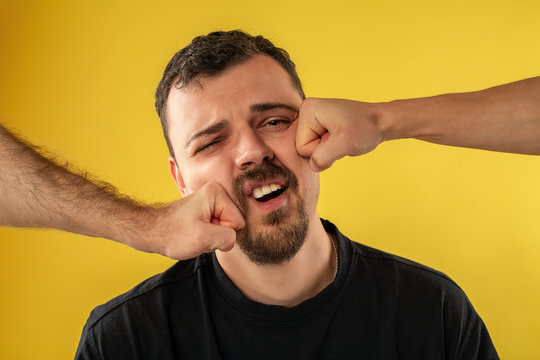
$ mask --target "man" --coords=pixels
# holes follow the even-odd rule
[[[112,185],[93,179],[85,172],[75,171],[43,156],[32,146],[18,139],[0,124],[0,226],[53,228],[91,236],[107,238],[129,245],[141,251],[154,252],[176,259],[186,259],[217,249],[228,252],[234,245],[235,234],[224,221],[222,227],[209,227],[200,205],[207,211],[223,204],[225,198],[219,191],[214,198],[200,194],[168,204],[142,204],[117,191]],[[441,144],[526,154],[540,155],[540,76],[476,92],[444,95],[426,98],[403,100],[377,104],[338,99],[305,99],[300,108],[296,139],[297,153],[310,158],[312,170],[319,171],[326,169],[336,160],[346,155],[360,155],[373,150],[381,141],[403,138],[415,138]]]
[[[214,33],[194,39],[192,43],[175,55],[166,68],[156,94],[156,104],[170,151],[170,172],[185,200],[192,199],[194,213],[191,220],[200,225],[193,228],[192,238],[200,239],[227,228],[235,246],[229,252],[212,252],[176,264],[166,272],[144,282],[129,292],[95,309],[86,323],[76,355],[77,359],[111,358],[202,359],[328,358],[491,359],[498,358],[485,326],[459,287],[443,274],[418,264],[350,241],[329,222],[319,220],[316,209],[320,177],[312,170],[327,167],[338,157],[361,152],[332,148],[328,159],[324,147],[339,138],[340,128],[328,125],[321,116],[329,107],[317,107],[317,101],[303,102],[304,96],[296,71],[286,52],[276,48],[266,39],[235,31]],[[297,154],[297,144],[302,155],[311,155],[311,160]],[[375,145],[385,139],[376,135]]]

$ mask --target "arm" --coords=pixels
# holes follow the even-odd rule
[[[442,95],[408,100],[397,100],[386,103],[367,103],[347,100],[327,99],[307,99],[301,107],[297,136],[297,149],[302,156],[312,156],[312,167],[319,171],[329,167],[336,160],[346,155],[353,156],[364,154],[372,150],[383,141],[405,138],[414,138],[439,144],[515,153],[540,155],[540,76],[475,92]]]
[[[155,252],[177,259],[186,259],[214,249],[229,250],[235,243],[235,230],[243,226],[242,216],[224,189],[214,184],[210,184],[191,196],[167,205],[145,205],[118,193],[112,185],[94,180],[90,182],[88,174],[74,173],[41,155],[30,146],[19,140],[0,125],[0,226],[53,228],[80,234],[106,238],[123,243],[142,251]]]

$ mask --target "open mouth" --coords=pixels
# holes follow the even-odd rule
[[[266,202],[275,198],[282,194],[286,189],[287,187],[274,183],[270,184],[267,184],[263,186],[257,187],[252,189],[252,195],[255,200],[259,202]]]

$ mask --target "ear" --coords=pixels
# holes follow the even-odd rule
[[[168,158],[169,164],[169,169],[172,177],[174,181],[182,196],[183,197],[187,196],[189,193],[185,186],[181,173],[178,166],[177,165],[175,160],[172,156]]]

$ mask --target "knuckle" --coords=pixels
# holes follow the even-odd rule
[[[307,98],[302,101],[300,108],[300,114],[307,113],[312,106],[315,100],[314,98]]]
[[[237,229],[242,229],[246,224],[245,220],[242,215],[241,215],[239,211],[238,210],[239,216],[237,222],[238,226],[237,224]]]
[[[340,157],[334,154],[330,154],[324,153],[326,154],[317,154],[319,155],[314,158],[314,157],[311,158],[314,165],[320,170],[317,171],[322,171],[327,169],[332,166],[332,165],[336,159]]]
[[[317,156],[313,156],[312,155],[311,160],[316,167],[318,168],[322,168],[324,167],[323,164],[324,162]]]

